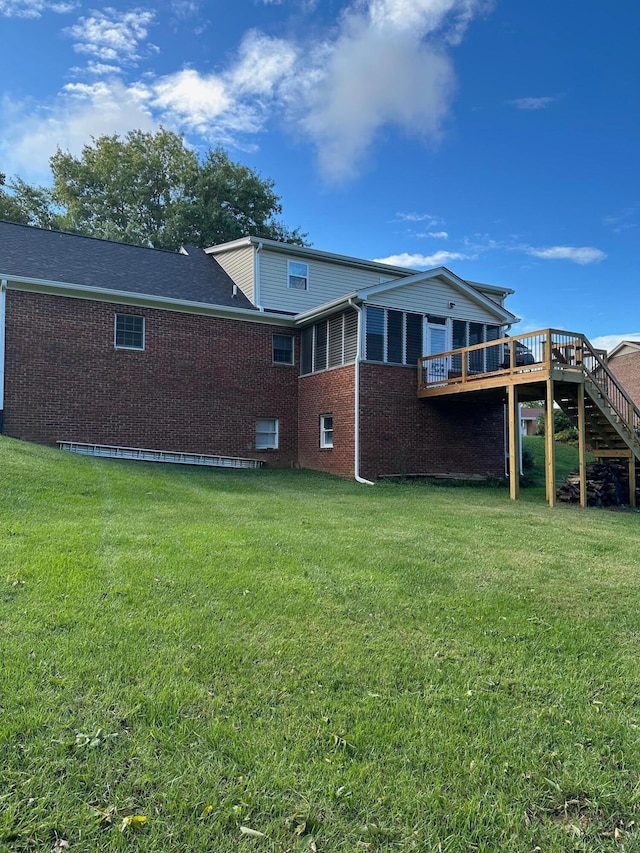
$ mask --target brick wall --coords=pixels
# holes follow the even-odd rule
[[[349,477],[354,475],[354,394],[355,366],[352,364],[299,378],[299,413],[298,428],[299,466]],[[334,448],[320,448],[320,417],[323,413],[333,415],[334,437]]]
[[[272,365],[272,334],[293,334],[291,329],[253,323],[10,290],[7,294],[4,432],[13,437],[48,444],[66,440],[259,458],[277,467],[295,464],[297,457],[297,400],[298,366]],[[114,312],[145,316],[145,351],[114,349]],[[279,418],[280,444],[279,450],[255,451],[255,418]]]
[[[417,371],[409,368],[363,363],[361,368],[360,408],[361,428],[361,475],[372,480],[381,474],[400,473],[454,473],[475,474],[500,477],[504,476],[504,425],[503,404],[494,402],[478,402],[470,395],[461,395],[454,400],[441,398],[431,401],[416,398]]]
[[[609,361],[608,365],[610,369],[622,385],[635,404],[640,408],[640,352],[635,352],[617,356]]]

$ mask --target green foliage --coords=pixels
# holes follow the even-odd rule
[[[0,217],[13,221],[130,243],[174,250],[183,245],[206,246],[252,235],[304,245],[306,235],[288,229],[276,218],[283,210],[272,179],[264,179],[249,167],[231,160],[221,148],[211,149],[201,163],[195,151],[186,148],[182,137],[163,128],[153,134],[135,129],[122,138],[118,134],[101,136],[84,146],[79,157],[59,149],[50,160],[53,179],[53,189],[31,187],[18,178],[11,183],[9,193],[0,187]]]
[[[571,418],[560,409],[555,407],[553,412],[554,422],[554,435],[569,430],[573,430],[576,436],[575,426]],[[545,435],[546,423],[545,416],[541,415],[538,419],[538,425],[537,434],[543,436]]]
[[[236,850],[404,853],[423,851],[632,851],[638,849],[638,628],[637,514],[547,507],[538,489],[511,503],[506,489],[434,488],[422,483],[367,486],[301,471],[218,471],[81,458],[0,437],[3,500],[0,506],[0,622],[2,629],[0,684],[0,849],[10,851],[183,851]]]
[[[555,441],[565,444],[573,444],[577,446],[578,436],[578,430],[574,427],[560,430],[554,434]]]
[[[43,187],[34,187],[27,184],[19,177],[7,184],[5,175],[0,172],[0,219],[27,225],[49,228],[56,227],[57,218],[53,206],[51,191]]]

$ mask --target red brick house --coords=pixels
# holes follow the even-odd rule
[[[497,339],[518,319],[503,306],[509,289],[465,281],[443,267],[422,272],[252,237],[204,250],[188,247],[174,253],[0,222],[0,418],[5,435],[48,444],[67,442],[201,454],[262,462],[281,467],[300,466],[367,480],[394,473],[458,473],[502,476],[504,472],[504,418],[502,404],[418,399],[416,362],[423,355]]]
[[[636,405],[640,407],[640,341],[624,340],[617,345],[608,355],[608,366],[625,389]]]

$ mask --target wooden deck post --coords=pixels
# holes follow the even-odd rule
[[[628,463],[629,477],[629,506],[634,507],[636,506],[636,462],[634,453],[631,452]]]
[[[583,508],[587,506],[586,471],[586,453],[585,422],[585,389],[584,384],[582,381],[578,387],[578,439],[579,461],[580,495],[580,504]]]
[[[508,430],[509,452],[509,469],[510,499],[517,500],[519,496],[519,470],[520,466],[519,461],[519,432],[520,428],[519,419],[518,394],[517,385],[511,384],[507,388],[508,394]]]
[[[545,451],[546,473],[546,491],[548,503],[552,508],[555,504],[555,456],[554,433],[554,383],[552,379],[547,379],[546,384],[545,417]]]

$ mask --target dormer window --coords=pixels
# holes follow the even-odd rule
[[[288,288],[305,291],[308,290],[309,274],[309,265],[305,263],[290,261],[288,261]]]

